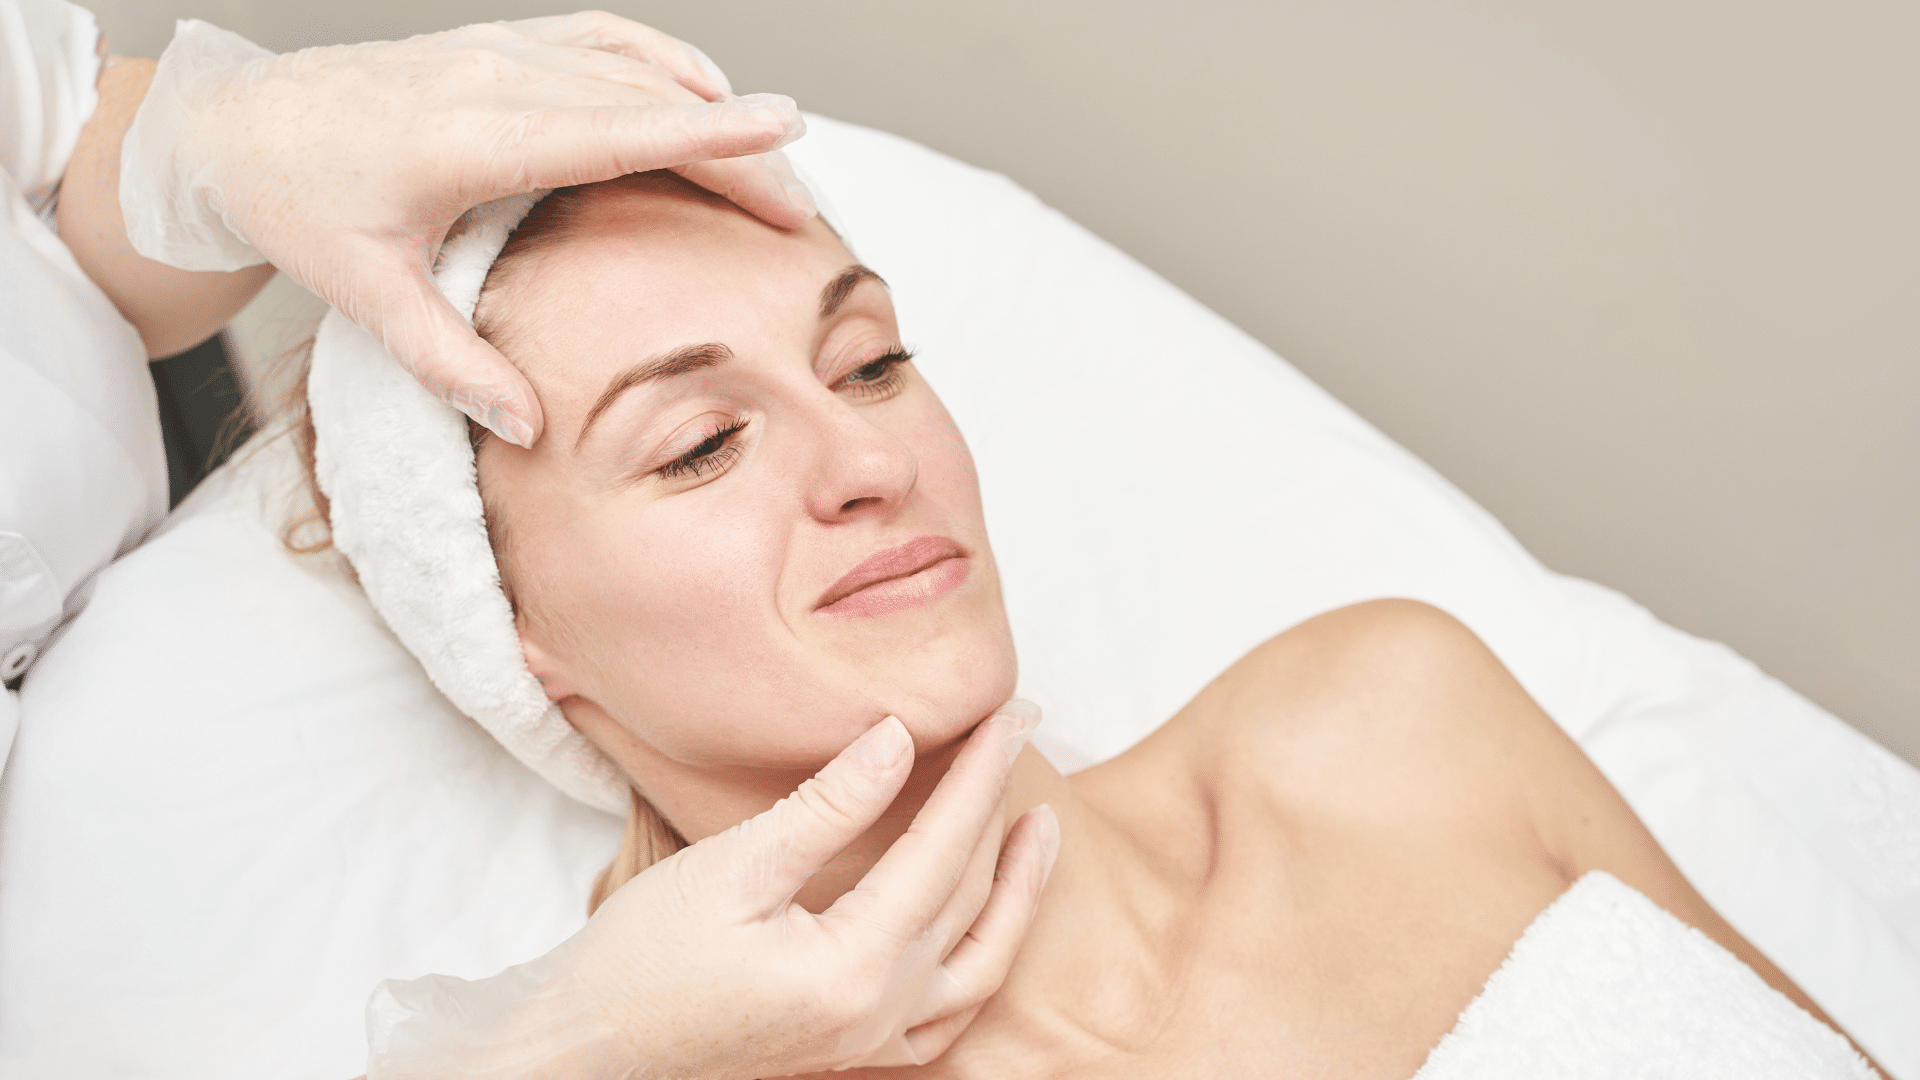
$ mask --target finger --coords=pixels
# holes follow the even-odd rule
[[[644,91],[664,102],[698,104],[706,100],[679,82],[673,73],[660,65],[627,56],[587,49],[538,43],[529,45],[515,55],[515,59],[528,66],[560,76],[562,81],[586,84],[608,83]],[[550,82],[541,88],[550,93],[554,84]]]
[[[811,192],[795,173],[784,154],[776,151],[767,154],[693,163],[673,170],[686,179],[728,199],[748,212],[777,227],[791,229],[805,222],[818,212]]]
[[[516,368],[478,335],[441,292],[424,263],[390,256],[364,260],[357,276],[337,291],[315,288],[322,297],[381,340],[391,355],[431,392],[510,443],[530,448],[543,428],[543,416],[531,386]]]
[[[730,84],[723,72],[700,49],[649,26],[600,11],[587,11],[564,15],[518,20],[505,25],[525,36],[548,43],[620,54],[660,66],[671,74],[678,83],[707,100],[717,100],[732,93]]]
[[[1058,817],[1050,806],[1041,805],[1025,813],[1010,832],[1001,854],[991,894],[976,920],[942,965],[943,978],[937,979],[916,1024],[925,1025],[978,1006],[999,990],[1031,926],[1045,883],[1059,850]]]
[[[879,819],[897,795],[912,769],[914,749],[911,735],[897,718],[889,717],[859,737],[822,770],[793,793],[762,814],[688,849],[689,868],[719,873],[734,885],[736,898],[744,901],[755,915],[768,916],[784,912],[794,893]]]
[[[527,36],[508,23],[477,24],[446,32],[448,46],[494,54],[492,59],[475,72],[491,82],[522,85],[550,96],[560,87],[568,87],[568,105],[581,95],[583,88],[602,84],[623,85],[643,89],[672,101],[702,102],[708,99],[682,84],[671,70],[644,57],[621,52],[599,50],[558,40]],[[500,60],[510,62],[518,71],[500,71]]]
[[[996,811],[979,839],[961,881],[927,931],[909,940],[887,939],[883,953],[891,972],[885,1012],[868,1017],[869,1031],[888,1035],[880,1046],[854,1061],[842,1064],[846,1067],[890,1067],[925,1063],[907,1037],[906,1029],[919,1025],[928,1017],[927,1001],[949,1001],[952,981],[941,964],[977,918],[992,890],[1005,813]]]
[[[1039,710],[1029,702],[1010,702],[977,728],[903,836],[893,844],[855,888],[835,902],[822,918],[874,928],[899,940],[916,940],[941,910],[957,886],[988,821],[1003,809],[1002,800],[1011,765],[1039,720]]]
[[[940,1057],[972,1022],[984,1005],[977,1004],[969,1008],[909,1030],[902,1037],[908,1052],[913,1064],[928,1064]]]
[[[493,178],[491,199],[540,187],[570,186],[606,180],[631,173],[682,166],[698,161],[768,153],[804,132],[804,124],[791,99],[775,95],[756,95],[716,104],[665,104],[547,109],[533,112],[503,136],[504,144],[493,158],[509,165]]]
[[[927,929],[925,936],[938,943],[937,956],[943,959],[959,944],[978,917],[992,894],[1005,830],[1004,799],[1001,808],[996,810],[983,829],[955,887]]]

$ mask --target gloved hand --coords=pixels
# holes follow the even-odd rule
[[[369,1003],[369,1080],[425,1080],[430,1077],[737,1080],[860,1066],[925,1063],[942,1053],[1001,983],[1026,933],[1058,846],[1058,824],[1049,806],[1025,813],[1000,844],[1005,778],[1040,716],[1033,704],[1014,700],[976,730],[906,833],[853,889],[818,916],[791,902],[796,890],[877,820],[903,786],[915,759],[910,734],[892,717],[871,729],[793,795],[758,817],[689,847],[633,877],[607,900],[580,933],[540,959],[488,979],[469,981],[439,976],[382,984]]]
[[[374,334],[424,385],[507,440],[529,447],[543,429],[540,408],[526,380],[458,315],[431,281],[432,262],[450,225],[463,211],[494,198],[661,168],[672,169],[775,225],[792,228],[814,214],[813,200],[776,150],[805,130],[793,100],[773,94],[733,98],[725,77],[699,50],[651,28],[601,12],[466,27],[400,41],[317,48],[278,56],[205,22],[182,21],[123,145],[119,192],[129,237],[141,255],[187,270],[232,270],[269,261]]]

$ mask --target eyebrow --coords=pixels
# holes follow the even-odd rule
[[[729,347],[719,341],[682,346],[639,362],[616,375],[588,411],[575,445],[576,451],[596,421],[626,391],[636,386],[672,378],[713,367],[732,359],[734,355]]]
[[[875,272],[862,264],[854,264],[841,271],[822,291],[820,301],[820,316],[824,319],[832,316],[844,303],[859,284],[869,280],[880,283],[884,288],[887,283]]]
[[[713,367],[732,359],[734,355],[729,347],[718,341],[680,347],[642,361],[616,375],[588,411],[575,444],[576,451],[596,421],[626,391],[636,386],[672,378]],[[871,280],[885,287],[886,283],[876,272],[861,264],[854,264],[844,269],[822,289],[819,305],[822,320],[835,314],[861,283]]]

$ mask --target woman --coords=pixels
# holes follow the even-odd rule
[[[799,114],[785,98],[731,99],[724,76],[694,48],[640,24],[594,12],[276,56],[204,23],[188,22],[160,62],[112,57],[90,14],[61,0],[0,1],[0,361],[0,767],[9,757],[16,724],[57,723],[61,716],[20,716],[18,691],[58,628],[86,603],[96,572],[140,542],[167,511],[166,470],[146,358],[172,355],[217,331],[269,278],[265,256],[390,340],[424,382],[513,437],[532,442],[541,420],[518,377],[444,307],[425,270],[450,221],[474,204],[550,182],[670,165],[786,225],[812,214],[812,204],[777,157],[756,156],[799,133]],[[715,919],[713,909],[742,900],[741,876],[785,873],[807,874],[809,849],[835,850],[859,828],[791,804],[753,833],[701,850],[677,879],[646,883],[655,903],[628,906],[627,920],[595,920],[598,969],[630,975],[635,963],[664,963],[707,977],[753,1020],[682,1011],[671,980],[624,984],[626,1012],[600,1010],[601,1035],[646,1047],[645,1026],[669,1020],[680,1055],[654,1044],[654,1060],[687,1076],[749,1051],[792,1067],[855,1062],[834,1024],[816,1022],[836,964],[869,963],[881,975],[943,904],[978,913],[992,894],[1001,912],[998,955],[975,954],[990,983],[1019,939],[1044,867],[1034,851],[1009,888],[992,888],[992,863],[937,885],[942,869],[971,862],[996,804],[1004,756],[948,791],[979,810],[973,835],[956,830],[918,852],[918,876],[887,889],[861,932],[806,944]],[[902,769],[851,760],[823,778],[821,788],[842,804],[889,797]]]
[[[635,813],[607,887],[673,848],[726,830],[775,804],[842,748],[897,716],[912,737],[918,760],[901,796],[875,826],[797,893],[816,912],[845,895],[908,826],[974,726],[1012,692],[1017,668],[971,460],[957,429],[905,350],[884,283],[817,221],[782,231],[668,174],[652,173],[556,192],[525,218],[492,267],[475,313],[475,328],[526,376],[543,404],[548,435],[527,450],[472,428],[489,533],[528,667],[565,718],[632,781]],[[1590,871],[1607,871],[1712,938],[1812,1014],[1819,1010],[1694,892],[1602,776],[1467,630],[1434,608],[1388,600],[1330,613],[1279,635],[1241,660],[1149,739],[1115,760],[1067,779],[1031,750],[1020,755],[1006,798],[1007,821],[1045,803],[1059,815],[1060,857],[1029,936],[998,995],[940,1024],[952,1046],[927,1075],[1413,1074],[1541,911]]]

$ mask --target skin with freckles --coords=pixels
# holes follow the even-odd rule
[[[576,191],[522,226],[549,236],[495,268],[476,325],[532,382],[549,424],[532,451],[485,438],[476,458],[495,545],[531,667],[571,722],[610,755],[679,834],[697,841],[766,809],[883,716],[899,715],[913,736],[919,761],[895,808],[799,896],[816,911],[852,886],[902,832],[970,729],[1013,692],[1015,660],[970,456],[952,420],[905,354],[887,290],[818,222],[783,232],[673,178],[651,173]],[[965,1030],[932,1065],[875,1071],[898,1076],[1411,1076],[1530,922],[1580,874],[1603,868],[1718,941],[1817,1016],[1811,1002],[1700,898],[1605,779],[1467,629],[1435,608],[1382,600],[1315,618],[1254,649],[1133,751],[1067,779],[1030,749],[1016,763],[1004,821],[1044,801],[1060,813],[1061,851],[1030,934],[1003,986],[984,1006],[942,1022]]]

